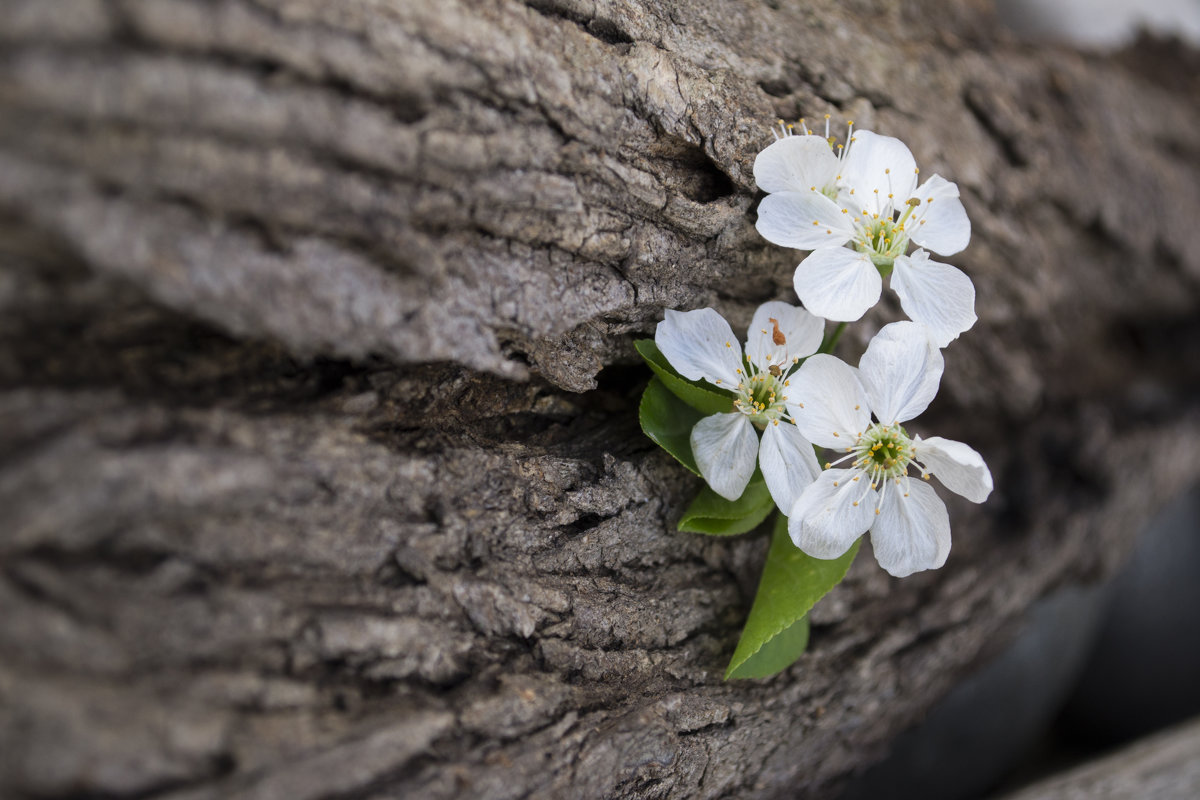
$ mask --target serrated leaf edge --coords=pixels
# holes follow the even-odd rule
[[[804,620],[809,612],[821,598],[818,598],[804,613],[787,624],[781,627],[770,636],[763,640],[759,647],[750,653],[740,662],[735,666],[731,665],[727,669],[723,679],[728,680],[733,677],[732,673],[737,669],[743,666],[748,662],[772,640],[794,625],[798,624]],[[750,679],[762,679],[760,678],[747,678]]]
[[[854,553],[841,577],[824,594],[817,598],[805,609],[803,613],[797,616],[790,622],[780,627],[763,640],[758,646],[735,665],[731,663],[725,673],[724,680],[729,680],[733,670],[744,664],[764,647],[766,643],[808,614],[815,605],[830,591],[843,580],[853,562],[861,542],[861,536],[851,547]]]

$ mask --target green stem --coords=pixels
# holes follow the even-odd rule
[[[832,352],[843,332],[847,324],[844,320],[838,324],[834,331],[822,344],[817,353],[828,354]]]

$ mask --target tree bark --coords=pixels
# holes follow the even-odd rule
[[[1028,604],[1058,584],[1099,579],[1118,564],[1152,510],[1200,477],[1200,248],[1200,125],[1194,52],[1153,42],[1111,59],[1009,40],[984,2],[553,0],[213,0],[0,0],[0,707],[0,795],[220,798],[822,797],[1010,635]],[[998,490],[982,508],[950,500],[955,547],[944,569],[894,581],[863,551],[847,579],[815,610],[811,651],[774,680],[721,682],[751,600],[767,542],[761,533],[726,541],[673,530],[697,483],[639,433],[635,403],[646,378],[630,343],[651,333],[664,308],[716,307],[742,326],[758,302],[788,296],[797,256],[757,237],[752,162],[776,118],[826,115],[904,139],[925,171],[957,180],[975,229],[970,248],[953,260],[976,281],[980,322],[951,348],[928,430],[972,442],[991,464]],[[871,330],[899,315],[893,297],[845,339],[841,355],[855,360]]]

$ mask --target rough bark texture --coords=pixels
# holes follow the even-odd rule
[[[1128,549],[1149,512],[1200,475],[1198,368],[1200,126],[1194,54],[1153,43],[1111,61],[1006,40],[985,3],[431,0],[0,0],[0,760],[0,795],[220,798],[818,797],[871,757],[1015,627],[1024,607],[1053,586],[1106,575]],[[721,541],[673,531],[696,482],[639,434],[634,407],[646,371],[634,365],[631,339],[650,334],[664,307],[715,306],[742,325],[758,302],[788,295],[796,254],[767,245],[755,234],[752,162],[775,118],[830,114],[905,139],[924,170],[958,180],[976,233],[956,262],[976,279],[980,323],[947,351],[947,374],[927,428],[972,442],[988,458],[999,488],[983,508],[951,501],[955,546],[945,569],[896,582],[864,550],[846,582],[817,609],[811,653],[775,680],[722,683],[766,550],[762,534]],[[847,358],[897,309],[885,305],[843,343]]]

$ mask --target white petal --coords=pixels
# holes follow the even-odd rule
[[[787,407],[803,437],[819,446],[841,450],[853,446],[858,435],[870,425],[869,405],[866,394],[854,369],[835,357],[827,354],[818,354],[807,359],[789,380]]]
[[[930,486],[920,481],[905,480],[898,485],[891,483],[884,492],[879,514],[871,528],[871,542],[877,561],[887,572],[897,577],[903,577],[919,571],[940,568],[945,562],[951,546],[949,518],[946,507]]]
[[[815,190],[819,192],[835,183],[839,163],[827,140],[820,136],[810,135],[785,136],[758,153],[753,168],[756,183],[765,192],[795,191],[800,192]]]
[[[914,439],[915,458],[947,488],[973,502],[980,503],[985,501],[993,489],[993,481],[990,471],[979,453],[964,443],[939,437],[924,439],[917,435]]]
[[[719,382],[725,386],[736,386],[739,380],[737,371],[742,368],[742,352],[728,323],[713,309],[705,308],[684,312],[666,310],[664,320],[656,326],[655,343],[674,369],[686,378],[693,380],[703,379],[715,384]]]
[[[763,433],[759,454],[759,464],[769,491],[777,506],[785,512],[790,510],[801,492],[816,479],[821,471],[812,445],[804,439],[795,425],[782,421],[777,421],[767,425]]]
[[[764,370],[773,364],[790,366],[792,359],[805,357],[815,352],[823,340],[824,320],[799,307],[779,301],[771,301],[759,306],[747,331],[746,344],[746,354],[752,363]],[[778,330],[784,340],[784,344],[775,344],[775,326],[772,319],[778,324]]]
[[[802,492],[789,512],[788,529],[793,543],[805,553],[815,558],[832,559],[843,555],[860,535],[866,531],[875,517],[873,493],[865,477],[855,482],[856,470],[830,469],[822,472],[819,477]]]
[[[866,210],[872,213],[880,213],[889,203],[888,195],[892,193],[891,208],[899,208],[909,198],[916,184],[916,164],[911,152],[899,139],[879,135],[867,130],[854,131],[849,151],[842,164],[841,181],[844,190],[840,196],[852,204],[856,210]]]
[[[836,321],[853,321],[858,319],[878,301],[882,290],[882,279],[868,256],[843,247],[816,249],[799,264],[794,275],[794,288],[806,308],[817,316]]]
[[[747,417],[738,411],[712,415],[700,420],[693,428],[690,439],[694,457],[700,472],[714,492],[731,501],[741,496],[753,473],[759,446],[758,437]]]
[[[909,318],[927,327],[939,347],[944,347],[973,325],[977,319],[974,309],[975,293],[973,283],[965,273],[950,265],[932,261],[924,250],[918,250],[910,256],[901,256],[895,259],[891,285],[900,297],[902,307]]]
[[[916,322],[902,321],[887,325],[876,334],[860,360],[859,375],[869,400],[871,409],[882,424],[888,425],[909,420],[923,412],[937,393],[944,366],[943,356],[925,328]]]
[[[768,195],[761,202],[758,209],[757,231],[767,240],[777,245],[799,249],[810,250],[820,247],[832,247],[842,245],[854,235],[854,229],[848,213],[844,214],[837,204],[824,195],[810,191],[800,192],[780,192]]]
[[[904,225],[912,241],[941,255],[951,255],[964,249],[970,243],[971,225],[960,199],[957,185],[935,174],[919,187],[913,195],[922,201]]]

